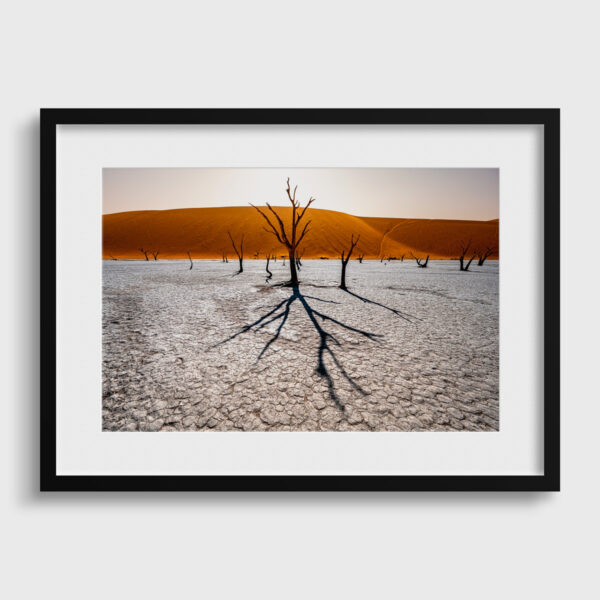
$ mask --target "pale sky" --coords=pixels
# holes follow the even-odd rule
[[[267,202],[276,206],[289,205],[285,189],[288,175],[292,188],[298,184],[297,198],[304,204],[311,195],[316,198],[311,207],[345,212],[357,216],[377,217],[487,220],[499,218],[499,170],[491,168],[464,169],[460,168],[387,168],[383,169],[363,168],[313,168],[307,169],[215,168],[105,168],[103,172],[103,214],[128,211],[203,207],[263,205]]]

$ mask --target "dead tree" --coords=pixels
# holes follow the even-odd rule
[[[228,258],[225,252],[222,252],[222,262],[224,263],[228,263]]]
[[[302,266],[302,264],[301,259],[304,253],[304,248],[303,250],[298,252],[296,256],[296,267],[298,271],[300,271]]]
[[[405,255],[406,254],[402,254],[400,260],[402,262],[404,261]]]
[[[429,255],[428,254],[425,260],[421,259],[420,259],[413,254],[413,255],[412,255],[416,262],[419,268],[427,268],[429,259]]]
[[[463,241],[460,244],[460,254],[458,259],[460,264],[460,271],[468,271],[469,268],[476,255],[474,251],[471,257],[468,261],[466,265],[465,264],[466,255],[468,254],[471,244],[471,239],[466,245]]]
[[[429,259],[429,255],[428,254],[424,262],[422,260],[416,259],[416,261],[417,263],[420,268],[427,268]]]
[[[498,250],[494,247],[489,246],[482,250],[478,250],[477,252],[478,262],[478,266],[482,266],[488,257],[496,252]]]
[[[160,252],[161,251],[151,251],[151,253],[153,256],[155,261],[157,261],[157,258]]]
[[[341,282],[339,287],[344,290],[348,289],[346,288],[346,267],[354,249],[360,238],[360,234],[354,241],[354,235],[352,234],[350,247],[346,255],[344,250],[342,250],[341,255],[342,268],[341,273]]]
[[[286,285],[293,287],[299,284],[297,273],[296,255],[298,246],[306,234],[309,230],[310,220],[306,222],[301,232],[298,235],[298,227],[307,210],[314,201],[312,196],[305,206],[300,210],[300,203],[296,199],[297,186],[296,185],[292,194],[288,177],[286,190],[289,200],[292,205],[292,216],[291,229],[287,233],[283,221],[269,203],[265,204],[273,217],[270,217],[258,207],[252,205],[265,220],[268,226],[263,229],[268,232],[274,235],[281,245],[287,246],[290,270],[290,280]],[[273,222],[271,218],[275,219]]]
[[[240,248],[239,251],[232,237],[230,232],[228,230],[228,235],[231,241],[234,251],[238,258],[239,262],[239,269],[238,273],[243,273],[243,248],[244,234],[242,234],[240,242]]]
[[[360,253],[357,257],[357,261],[358,260],[360,264],[362,264],[364,257],[364,253]]]
[[[193,268],[193,262],[192,260],[190,251],[187,251],[187,254],[190,261],[190,265],[189,269],[192,270]]]
[[[271,279],[273,275],[271,271],[269,269],[269,263],[272,255],[268,254],[266,256],[266,271],[268,275],[267,277],[267,281]]]
[[[149,261],[148,254],[149,251],[142,248],[139,248],[139,251],[144,254],[146,262],[147,261]]]
[[[281,255],[281,258],[283,262],[283,266],[285,267],[285,257],[286,259],[285,255]]]

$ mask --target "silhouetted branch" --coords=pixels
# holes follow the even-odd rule
[[[427,268],[429,259],[429,255],[428,254],[425,260],[424,260],[417,257],[413,254],[411,252],[411,255],[415,260],[419,268]]]
[[[478,262],[478,266],[482,266],[484,264],[488,257],[497,252],[497,248],[492,246],[488,246],[483,250],[478,250],[477,252]]]

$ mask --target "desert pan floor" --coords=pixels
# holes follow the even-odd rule
[[[426,269],[418,268],[413,260],[389,262],[350,260],[347,273],[348,292],[339,289],[340,260],[304,260],[298,289],[275,286],[289,277],[289,269],[279,261],[271,263],[272,283],[265,283],[265,260],[245,260],[243,273],[236,276],[237,262],[195,261],[191,271],[187,261],[103,261],[103,429],[107,431],[268,431],[492,431],[499,430],[498,261],[488,261],[480,268],[474,263],[469,272],[459,272],[457,261],[431,261]]]

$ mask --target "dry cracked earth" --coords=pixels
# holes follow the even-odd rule
[[[348,292],[338,288],[340,263],[333,260],[305,260],[300,274],[301,284],[297,289],[276,286],[290,275],[280,262],[271,265],[272,283],[265,281],[264,260],[246,260],[243,274],[235,275],[237,262],[195,261],[191,271],[185,261],[105,261],[103,265],[103,431],[494,431],[499,429],[498,262],[491,261],[466,273],[458,271],[457,261],[431,261],[427,269],[419,269],[414,262],[351,261],[348,267]]]

